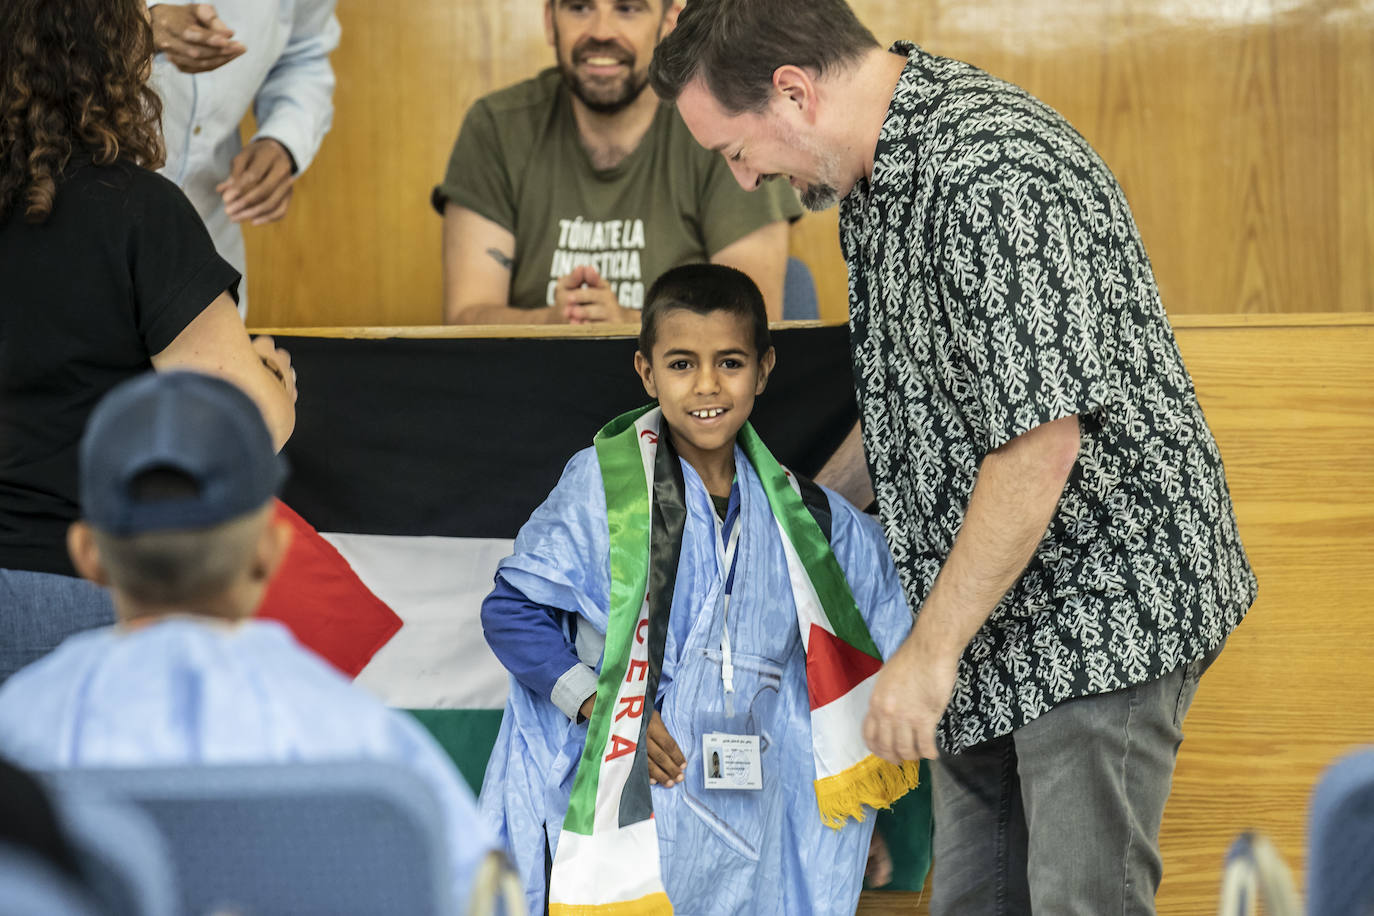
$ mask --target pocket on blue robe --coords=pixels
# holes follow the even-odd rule
[[[780,793],[777,740],[785,723],[777,722],[783,666],[774,660],[740,653],[733,653],[734,677],[733,716],[727,715],[720,652],[713,649],[696,649],[686,654],[678,664],[670,706],[680,735],[670,730],[687,760],[686,780],[672,791],[682,792],[681,801],[699,823],[728,847],[751,862],[758,862],[767,825],[776,823]],[[762,790],[706,790],[702,747],[703,735],[712,732],[759,735]],[[689,829],[686,820],[678,821],[683,829]]]

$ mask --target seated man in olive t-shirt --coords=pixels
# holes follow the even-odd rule
[[[444,217],[444,320],[449,324],[638,322],[645,290],[663,271],[688,262],[724,263],[748,273],[764,294],[770,319],[780,318],[789,222],[802,213],[791,188],[783,182],[767,182],[758,194],[744,192],[721,157],[696,145],[673,106],[661,103],[647,87],[647,69],[656,41],[670,28],[681,5],[649,0],[631,6],[606,0],[552,0],[545,8],[546,31],[559,63],[536,77],[481,98],[466,114],[443,181],[433,192],[433,205]]]

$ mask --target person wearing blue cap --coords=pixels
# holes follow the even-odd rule
[[[0,752],[33,769],[375,759],[412,768],[432,789],[445,817],[451,847],[455,900],[466,904],[475,873],[495,844],[478,820],[472,794],[436,742],[414,720],[381,704],[298,643],[275,621],[251,619],[287,547],[290,530],[272,517],[272,504],[287,474],[262,416],[251,397],[223,379],[192,372],[148,373],[115,387],[95,409],[79,447],[79,478],[84,518],[72,525],[67,539],[73,562],[85,578],[111,589],[118,618],[116,626],[78,633],[0,686]]]

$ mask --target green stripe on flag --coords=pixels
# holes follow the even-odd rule
[[[757,473],[774,514],[780,522],[808,575],[834,634],[854,648],[876,659],[882,657],[856,604],[846,578],[816,521],[787,479],[786,473],[747,421],[737,435],[737,441]]]
[[[893,865],[892,881],[878,889],[885,891],[922,891],[931,865],[932,835],[932,803],[929,764],[923,760],[920,765],[920,785],[898,799],[891,807],[877,811],[876,828],[886,841]]]
[[[611,578],[607,631],[595,702],[563,826],[565,830],[588,836],[592,835],[601,758],[611,727],[611,715],[619,688],[626,674],[634,632],[647,587],[650,523],[648,491],[653,482],[647,480],[634,422],[655,405],[651,405],[625,413],[611,421],[593,438],[605,486],[609,534]]]
[[[407,711],[429,731],[452,760],[475,794],[480,791],[488,760],[499,732],[503,711],[499,709],[412,709]]]

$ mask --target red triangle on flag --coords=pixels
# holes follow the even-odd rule
[[[403,625],[398,615],[365,586],[344,557],[297,513],[278,500],[276,504],[276,519],[291,526],[293,537],[286,558],[269,586],[256,616],[276,620],[287,626],[299,641],[349,677],[355,677]]]
[[[807,684],[811,710],[820,708],[841,697],[879,670],[884,662],[852,646],[814,622],[809,633],[806,662]]]

